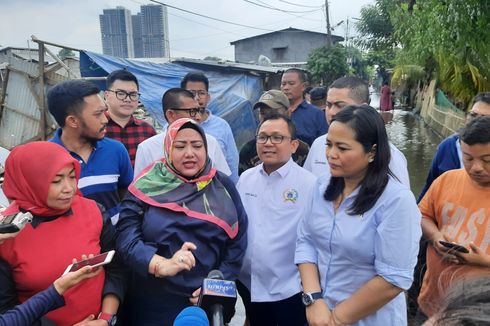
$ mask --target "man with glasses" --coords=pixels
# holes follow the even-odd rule
[[[140,97],[138,80],[131,72],[122,69],[114,71],[107,76],[106,85],[105,98],[108,105],[108,113],[107,115],[108,121],[106,129],[106,136],[119,141],[123,143],[129,154],[132,166],[134,165],[137,146],[144,140],[156,135],[154,128],[148,123],[133,116],[134,111],[137,109]]]
[[[450,170],[463,168],[463,162],[460,142],[458,132],[456,134],[449,136],[440,143],[434,156],[427,178],[425,185],[419,197],[419,201],[422,199],[434,180],[445,172]],[[490,92],[478,93],[473,100],[473,104],[471,109],[467,116],[467,123],[473,119],[480,116],[490,116]]]
[[[301,299],[301,287],[299,273],[294,261],[297,225],[302,217],[306,214],[313,195],[316,178],[309,172],[302,168],[291,159],[299,144],[294,124],[287,116],[276,113],[270,115],[259,125],[256,137],[257,154],[263,163],[244,172],[240,177],[237,188],[249,220],[248,235],[248,245],[237,286],[244,303],[250,325],[306,325],[305,308]]]
[[[259,123],[262,123],[266,118],[272,114],[281,114],[290,117],[290,113],[288,109],[289,101],[285,94],[278,90],[270,90],[263,93],[258,102],[254,105],[253,110],[258,112]],[[239,160],[239,174],[241,175],[244,171],[261,163],[260,159],[257,153],[256,140],[252,139],[244,145],[240,151]],[[299,165],[302,166],[308,154],[309,146],[304,142],[298,139],[299,144],[297,150],[292,155],[293,160]]]
[[[211,98],[209,92],[209,80],[202,72],[190,72],[181,80],[181,88],[185,89],[193,93],[201,108],[204,110],[200,124],[205,132],[215,137],[219,143],[224,154],[227,162],[232,172],[230,177],[235,184],[238,180],[238,164],[239,160],[237,147],[235,141],[232,131],[227,121],[219,117],[212,114],[207,108],[209,102]]]
[[[163,114],[169,125],[178,119],[183,118],[191,118],[200,123],[205,110],[199,106],[192,93],[182,88],[171,88],[164,93],[162,100]],[[144,141],[138,145],[135,161],[134,172],[135,178],[143,170],[155,161],[164,157],[164,148],[163,144],[166,133],[166,128],[160,133]],[[213,167],[229,176],[231,172],[218,142],[213,136],[206,134],[208,149],[208,154],[212,161]]]

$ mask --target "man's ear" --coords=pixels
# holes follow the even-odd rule
[[[294,154],[297,150],[299,146],[299,140],[297,139],[293,139],[295,140],[291,140],[291,153]]]
[[[72,128],[78,128],[80,121],[75,115],[68,115],[65,119],[65,126]]]

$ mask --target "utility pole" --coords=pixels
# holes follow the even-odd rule
[[[330,23],[329,16],[329,7],[328,0],[325,0],[326,21],[327,29],[327,46],[330,47],[331,47],[332,43],[332,39]]]

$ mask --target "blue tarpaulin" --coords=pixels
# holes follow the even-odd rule
[[[197,70],[179,64],[171,63],[160,64],[113,57],[86,51],[81,51],[80,56],[80,69],[82,77],[104,77],[114,70],[121,69],[126,69],[135,75],[138,79],[142,102],[150,115],[162,125],[166,125],[161,103],[162,94],[170,88],[180,87],[180,81],[188,72]],[[208,108],[212,113],[223,118],[229,123],[234,135],[238,148],[254,137],[257,123],[251,108],[263,92],[261,78],[246,73],[235,72],[205,71],[205,75],[209,78],[211,99]],[[96,81],[99,87],[105,91],[105,81]]]

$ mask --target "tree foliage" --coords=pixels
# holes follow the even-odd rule
[[[347,54],[345,49],[341,44],[337,44],[330,47],[326,45],[322,47],[313,50],[310,54],[307,63],[308,69],[310,72],[314,83],[322,82],[325,85],[329,85],[335,80],[345,75],[349,72],[349,67],[347,63]]]
[[[58,53],[58,57],[62,60],[70,57],[74,57],[76,56],[74,52],[73,51],[68,49],[62,48]]]
[[[403,49],[397,58],[398,64],[413,64],[423,66],[429,75],[437,77],[439,87],[456,100],[468,104],[476,93],[490,90],[490,2],[486,0],[467,0],[463,1],[451,0],[442,1],[438,0],[417,0],[411,13],[407,5],[399,6],[392,11],[392,22],[396,22],[395,38],[399,39]]]

